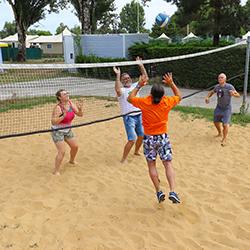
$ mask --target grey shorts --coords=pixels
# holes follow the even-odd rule
[[[73,138],[74,136],[74,135],[71,129],[66,129],[68,130],[64,129],[66,130],[56,130],[51,132],[53,133],[51,133],[53,141],[56,143],[60,141],[62,141]]]
[[[159,155],[161,160],[164,161],[166,160],[171,161],[172,159],[172,150],[168,135],[166,134],[163,134],[159,135],[144,135],[143,143],[144,153],[145,156],[148,161],[155,161],[157,156],[158,153]]]
[[[230,124],[231,120],[231,108],[223,109],[221,109],[221,108],[217,106],[214,111],[214,122],[222,122],[224,124]]]

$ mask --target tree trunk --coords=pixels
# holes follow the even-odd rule
[[[18,23],[17,25],[18,41],[18,48],[17,61],[22,62],[24,62],[26,59],[26,33],[23,28],[22,29]]]
[[[218,46],[219,44],[220,38],[219,33],[215,33],[213,36],[213,46]]]
[[[214,21],[213,38],[213,45],[218,47],[220,39],[221,23],[221,19],[222,13],[221,15],[222,1],[220,0],[213,0],[212,2],[211,0],[211,5],[214,9]]]
[[[91,27],[90,12],[91,0],[85,0],[87,1],[82,1],[82,14],[81,19],[82,33],[85,34],[91,34]]]

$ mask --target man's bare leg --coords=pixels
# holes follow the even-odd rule
[[[138,137],[135,144],[135,150],[134,154],[136,155],[140,155],[139,151],[143,141],[143,136],[138,136]]]
[[[219,122],[214,122],[214,124],[217,130],[218,134],[217,133],[216,137],[221,137],[222,136],[222,132],[221,123]]]
[[[128,155],[135,142],[133,141],[128,141],[125,146],[124,148],[123,155],[121,161],[121,163],[124,163],[127,158]]]
[[[223,137],[221,143],[222,146],[225,146],[226,144],[227,137],[229,128],[229,124],[223,124]]]

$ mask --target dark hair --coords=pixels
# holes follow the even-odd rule
[[[151,89],[152,100],[153,104],[157,104],[160,103],[161,100],[165,93],[163,86],[159,84],[154,84]]]
[[[57,91],[55,95],[56,95],[57,100],[60,101],[60,98],[58,97],[61,97],[61,92],[65,91],[65,89],[61,89]]]

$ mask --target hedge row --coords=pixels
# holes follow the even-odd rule
[[[219,52],[197,57],[161,63],[149,64],[145,65],[146,68],[150,77],[150,83],[161,81],[161,76],[167,72],[173,72],[174,78],[178,85],[178,86],[191,88],[204,89],[217,83],[217,76],[220,72],[224,72],[227,76],[230,82],[235,86],[238,91],[243,91],[244,78],[246,46],[239,46],[237,47]],[[130,60],[138,55],[144,59],[161,58],[181,55],[206,51],[214,48],[210,47],[182,46],[177,47],[171,46],[165,46],[158,45],[150,46],[150,44],[140,44],[130,47],[129,52]],[[91,69],[83,70],[82,72],[86,76],[93,77],[97,77],[109,79],[114,79],[114,74],[112,68],[105,68],[105,70],[95,69]],[[83,56],[77,58],[77,63],[105,62],[124,61],[124,59],[100,58],[94,56],[90,57]],[[134,76],[138,76],[138,70],[137,66],[122,67],[122,72],[128,72]],[[229,79],[235,77],[232,81]],[[250,91],[250,85],[247,90]]]

